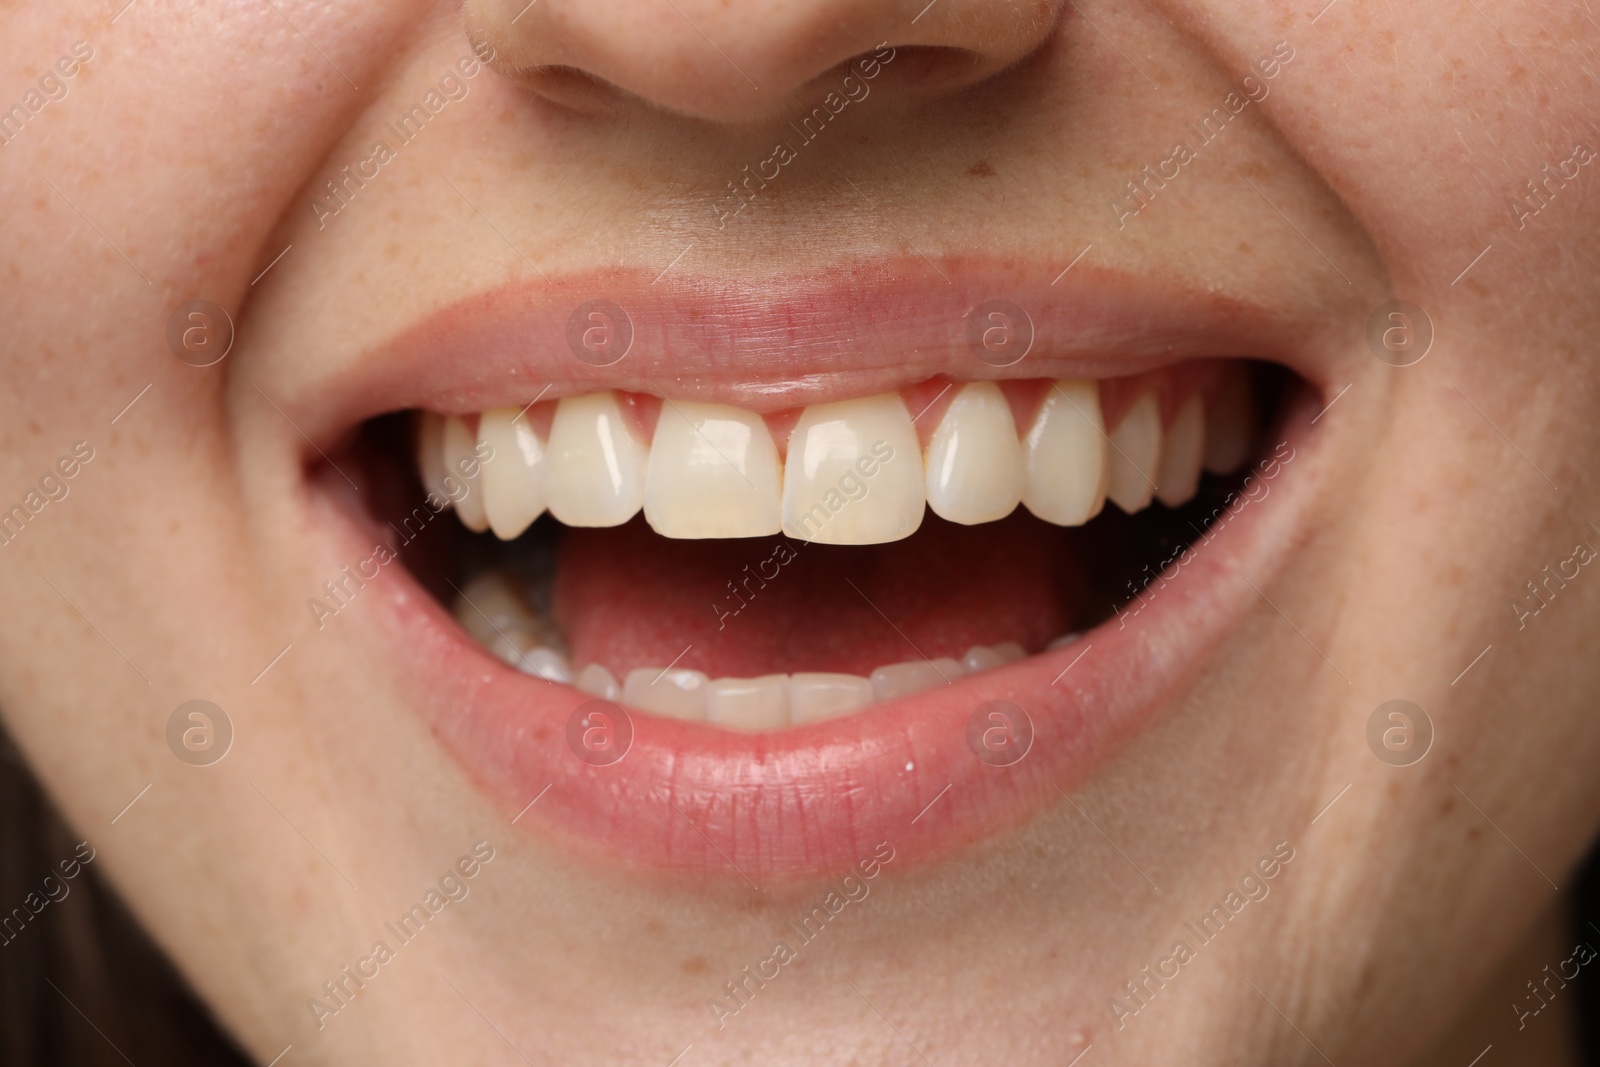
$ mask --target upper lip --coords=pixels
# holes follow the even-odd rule
[[[364,419],[402,409],[465,413],[611,388],[735,405],[763,413],[892,390],[943,375],[960,380],[1120,377],[1197,357],[1261,358],[1289,366],[1321,391],[1331,379],[1336,317],[1324,307],[1267,307],[1245,298],[1078,264],[1059,280],[1044,263],[1023,267],[986,259],[924,259],[914,256],[841,269],[823,278],[794,279],[666,277],[625,270],[503,285],[440,308],[348,359],[330,359],[291,380],[270,383],[268,390],[312,443],[327,446]],[[974,309],[991,300],[1007,300],[1027,313],[1036,337],[1028,356],[1012,366],[997,367],[978,359],[966,336],[966,320]],[[631,348],[621,361],[601,368],[579,360],[568,345],[568,323],[576,308],[598,299],[623,308],[634,332]]]

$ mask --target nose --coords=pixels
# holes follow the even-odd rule
[[[872,87],[905,95],[953,92],[994,75],[1032,52],[1050,33],[1064,0],[530,0],[467,0],[465,23],[475,45],[494,49],[494,66],[549,98],[581,108],[641,102],[669,112],[730,124],[776,118],[832,85],[812,84],[846,64],[856,63],[857,84],[867,72],[891,74]]]

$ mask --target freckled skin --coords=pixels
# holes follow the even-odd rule
[[[503,1062],[505,1041],[439,983],[448,976],[534,1062],[665,1063],[692,1042],[694,1063],[921,1062],[884,1019],[937,1062],[1052,1063],[1091,1041],[1095,1064],[1306,1062],[1305,1036],[1336,1064],[1464,1063],[1492,1039],[1512,1063],[1575,1063],[1547,1013],[1534,1039],[1487,1029],[1546,962],[1553,914],[1599,823],[1599,579],[1587,567],[1521,632],[1510,604],[1529,580],[1596,534],[1600,201],[1591,164],[1520,229],[1511,198],[1598,135],[1588,122],[1600,32],[1576,6],[1336,3],[1182,0],[1018,7],[995,0],[767,5],[742,0],[469,2],[190,4],[0,5],[0,108],[8,108],[81,39],[96,55],[0,147],[0,202],[10,206],[0,258],[0,506],[10,507],[78,440],[98,456],[0,555],[0,715],[116,887],[220,1018],[263,1063],[292,1041],[297,1064]],[[319,632],[304,605],[342,563],[300,474],[306,444],[268,399],[364,357],[429,314],[514,279],[665,267],[692,244],[680,270],[785,285],[877,257],[997,255],[1051,278],[1088,245],[1087,265],[1292,309],[1317,325],[1326,402],[1348,385],[1286,477],[1316,479],[1315,513],[1254,611],[1141,734],[1071,797],[1027,826],[926,867],[893,865],[757,1000],[719,1031],[704,1007],[827,890],[649,881],[593,866],[523,828],[481,794],[429,733],[384,643],[380,597],[363,596]],[[478,839],[499,851],[461,902],[320,1031],[305,1002]],[[1271,889],[1120,1029],[1108,1003],[1279,840],[1298,851]],[[721,230],[713,208],[858,58],[888,41],[900,54],[754,204]],[[330,217],[317,199],[464,57],[478,40],[501,54]],[[1294,52],[1255,100],[1131,218],[1112,206],[1282,43]],[[1362,733],[1372,708],[1397,697],[1421,704],[1435,727],[1434,751],[1409,768],[1375,760]],[[228,359],[205,370],[175,360],[165,338],[172,309],[197,297],[219,304],[238,327]],[[164,739],[171,709],[199,697],[226,708],[237,740],[223,762],[200,769],[175,760]],[[1426,308],[1436,339],[1424,361],[1401,369],[1372,358],[1367,318],[1392,295]]]

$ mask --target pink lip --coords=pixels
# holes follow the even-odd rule
[[[590,696],[521,674],[490,656],[402,569],[387,587],[385,619],[399,668],[408,672],[430,725],[471,776],[524,829],[631,868],[768,885],[838,871],[888,843],[908,862],[931,858],[1024,822],[1070,791],[1179,694],[1259,595],[1238,573],[1263,586],[1284,558],[1316,483],[1308,422],[1331,357],[1313,351],[1311,315],[1270,317],[1248,303],[1212,295],[1197,299],[1085,270],[1068,286],[1002,284],[1004,268],[941,263],[952,284],[929,281],[930,265],[911,259],[845,287],[836,282],[778,296],[747,285],[657,295],[628,278],[635,347],[620,364],[597,370],[575,360],[563,336],[570,309],[607,291],[624,291],[621,276],[491,292],[436,314],[345,371],[288,394],[290,414],[314,438],[332,441],[361,418],[408,407],[463,411],[530,401],[546,384],[566,392],[618,387],[735,400],[770,411],[835,395],[860,395],[945,374],[967,377],[1123,376],[1200,355],[1262,355],[1295,368],[1314,385],[1295,400],[1278,433],[1300,456],[1257,503],[1194,548],[1191,559],[1131,620],[1112,619],[1070,646],[852,716],[773,734],[751,735],[632,713],[632,745],[620,761],[599,767],[581,759],[568,741],[569,718]],[[964,313],[998,294],[1028,308],[1038,339],[1031,355],[1016,367],[995,369],[973,357],[961,328]],[[1026,711],[1034,734],[1027,756],[1006,767],[980,761],[968,741],[969,719],[991,700],[1008,700]],[[756,339],[730,364],[728,346],[696,345],[690,322],[748,330]],[[370,547],[371,524],[347,513],[342,536]]]
[[[1328,364],[1326,311],[1307,307],[1268,312],[1243,298],[1151,281],[1080,264],[1054,285],[1043,265],[1028,271],[992,260],[940,259],[937,265],[915,257],[841,269],[827,278],[727,280],[669,276],[654,284],[651,275],[624,269],[539,284],[513,283],[448,306],[385,340],[354,362],[274,387],[274,396],[320,445],[364,419],[389,411],[423,408],[447,414],[472,412],[602,389],[621,389],[738,405],[765,413],[807,404],[890,391],[944,374],[960,379],[1116,378],[1203,357],[1257,357],[1284,363],[1320,387]],[[975,308],[999,298],[1026,311],[1036,337],[1028,356],[1013,366],[996,367],[979,359],[968,339],[968,320]],[[612,366],[596,367],[576,359],[568,339],[573,311],[592,300],[608,300],[625,309],[634,337],[627,355]]]

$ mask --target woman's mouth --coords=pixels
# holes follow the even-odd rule
[[[1219,356],[1220,330],[1178,345],[1154,322],[1165,352],[1137,351],[1105,330],[1054,353],[1043,331],[1017,364],[934,351],[865,377],[892,387],[851,395],[848,374],[796,375],[803,404],[778,381],[665,381],[671,353],[634,350],[628,377],[602,389],[589,362],[572,376],[519,374],[527,355],[501,356],[510,374],[433,389],[397,411],[394,375],[360,402],[379,405],[314,468],[345,536],[385,545],[406,563],[385,601],[397,668],[412,673],[426,718],[474,779],[527,830],[633,867],[768,883],[843,869],[887,842],[903,857],[933,856],[1020,824],[1078,782],[1192,678],[1257,594],[1236,576],[1244,562],[1260,583],[1291,538],[1297,498],[1282,475],[1302,449],[1317,394],[1280,353],[1238,335],[1236,357]],[[324,609],[335,613],[363,578],[353,571],[325,585]],[[359,499],[331,468],[349,462],[366,471]]]

